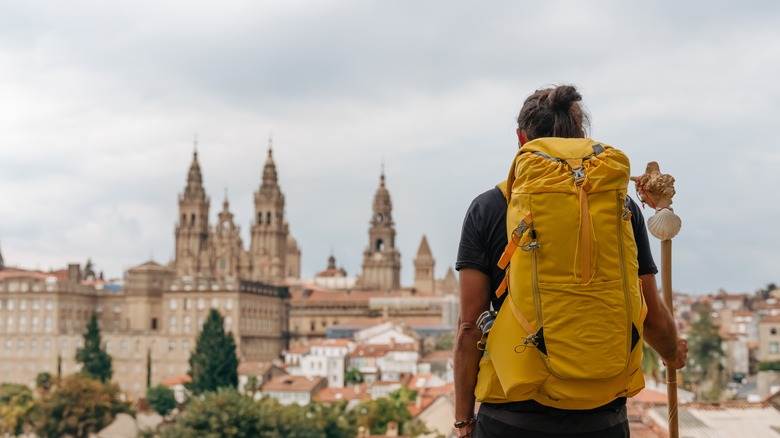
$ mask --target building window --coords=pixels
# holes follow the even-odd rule
[[[225,300],[227,301],[226,302],[225,305],[226,309],[233,309],[233,300],[229,298]]]
[[[199,329],[202,329],[204,322],[204,318],[203,316],[199,316],[198,319],[198,325]]]
[[[6,351],[10,351],[12,348],[12,342],[10,339],[6,339],[4,343],[4,346]]]
[[[35,352],[37,349],[37,341],[36,339],[32,339],[30,342],[30,350],[31,352]]]
[[[769,346],[770,348],[769,349],[771,354],[777,354],[779,351],[780,353],[780,345],[777,343],[779,342],[770,342]]]
[[[205,299],[203,298],[198,298],[197,304],[197,308],[200,310],[206,309],[205,308]]]
[[[116,313],[120,313],[121,311],[121,306],[118,302],[117,304],[114,304],[113,308],[113,312]]]
[[[111,353],[111,350],[112,344],[111,340],[106,340],[104,344],[105,346],[105,352],[107,353]]]
[[[211,308],[213,308],[217,309],[219,306],[219,302],[218,298],[212,298],[211,301]]]
[[[7,309],[10,310],[14,310],[15,308],[15,303],[13,299],[9,299],[7,302]]]
[[[32,329],[35,333],[36,332],[39,330],[40,323],[39,318],[36,314],[36,316],[33,316],[31,320],[32,322]]]
[[[14,317],[12,316],[8,316],[6,322],[8,331],[13,331],[14,327]]]
[[[21,299],[19,302],[19,310],[26,310],[27,308],[27,300],[25,299]]]
[[[46,310],[52,310],[53,308],[53,300],[51,299],[47,299],[46,302],[45,306]]]
[[[169,322],[169,328],[171,331],[175,331],[177,328],[177,317],[175,316],[171,316]]]
[[[169,303],[171,311],[172,310],[174,310],[178,308],[178,304],[177,299],[173,298],[171,298]]]
[[[19,338],[18,341],[17,347],[18,351],[23,351],[25,347],[25,343],[24,339]]]
[[[151,329],[153,330],[157,330],[157,318],[152,318],[151,321]]]
[[[182,349],[183,353],[189,353],[190,351],[189,341],[183,341],[182,345]]]
[[[231,316],[227,316],[224,321],[224,327],[226,331],[230,331],[232,327],[232,318]]]
[[[776,335],[777,333],[777,329],[776,327],[772,327],[770,330],[771,335]]]
[[[49,339],[45,339],[43,343],[43,348],[44,352],[49,352],[51,348],[51,342]]]
[[[52,318],[50,315],[46,315],[44,319],[44,323],[45,331],[47,332],[51,332],[52,330]]]
[[[168,342],[168,351],[170,352],[174,352],[176,348],[176,342],[172,340]]]
[[[189,298],[185,298],[184,301],[184,309],[187,310],[191,309],[192,307],[192,300]]]
[[[26,316],[20,316],[19,319],[19,330],[21,331],[25,331],[27,327],[27,321]]]
[[[183,328],[185,332],[189,332],[191,329],[191,319],[189,315],[183,317]]]
[[[40,308],[40,300],[38,299],[33,299],[31,302],[31,306],[33,310],[39,310]]]
[[[127,340],[123,339],[120,342],[120,351],[122,352],[126,352],[127,350]]]
[[[96,306],[96,313],[102,313],[103,311],[103,305],[102,303],[98,303]]]

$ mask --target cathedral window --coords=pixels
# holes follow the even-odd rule
[[[262,213],[258,213],[257,220],[258,225],[262,225]]]
[[[381,239],[377,239],[376,242],[375,247],[376,251],[384,251],[384,243]]]
[[[267,212],[266,217],[266,223],[270,225],[271,223],[271,213],[269,212]]]
[[[157,318],[152,318],[151,321],[151,329],[153,330],[157,330]]]
[[[193,226],[195,225],[195,214],[191,214],[191,221],[190,225]]]
[[[186,225],[186,215],[184,214],[182,214],[181,221],[181,225],[184,226]]]

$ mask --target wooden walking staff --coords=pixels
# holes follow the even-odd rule
[[[666,306],[674,314],[672,290],[672,239],[681,230],[681,220],[673,211],[671,207],[673,197],[675,193],[674,184],[674,178],[670,175],[661,173],[657,162],[649,162],[644,175],[630,178],[636,183],[637,193],[641,200],[655,209],[655,214],[647,220],[647,226],[650,233],[661,241],[661,270],[663,298]],[[667,389],[669,424],[669,438],[679,438],[677,394],[677,371],[670,366],[667,370]]]

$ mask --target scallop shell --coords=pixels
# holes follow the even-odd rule
[[[652,235],[661,240],[668,240],[677,235],[681,228],[682,222],[679,216],[678,216],[670,209],[661,209],[654,215],[647,220],[647,226]]]

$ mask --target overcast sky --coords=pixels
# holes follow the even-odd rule
[[[780,122],[780,3],[715,1],[663,2],[588,1],[289,1],[199,1],[67,2],[13,1],[0,3],[0,246],[7,265],[48,270],[90,258],[110,278],[122,277],[124,271],[151,258],[165,264],[173,254],[178,195],[183,191],[197,134],[199,157],[214,223],[226,191],[247,247],[254,192],[259,188],[270,132],[290,229],[302,248],[305,278],[324,268],[331,251],[350,275],[359,274],[373,198],[384,162],[402,260],[402,284],[412,284],[412,262],[423,235],[427,235],[440,277],[454,264],[463,214],[473,198],[505,177],[517,147],[514,119],[526,95],[547,84],[572,83],[579,87],[592,118],[591,137],[627,151],[637,175],[653,159],[677,179],[675,205],[684,229],[674,241],[674,289],[688,293],[750,292],[780,279],[780,195],[780,153],[777,132]],[[657,258],[660,244],[651,238]]]

